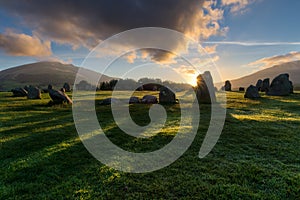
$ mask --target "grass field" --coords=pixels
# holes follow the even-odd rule
[[[233,92],[227,92],[227,116],[222,134],[217,144],[209,155],[202,159],[198,157],[199,150],[206,132],[210,117],[210,109],[208,105],[201,105],[201,120],[197,136],[187,152],[171,165],[155,172],[140,174],[125,173],[106,167],[89,154],[79,139],[74,124],[72,114],[72,107],[68,105],[47,106],[49,99],[48,94],[43,94],[43,100],[28,100],[24,98],[13,98],[10,93],[0,93],[0,199],[160,199],[177,199],[181,198],[206,199],[300,199],[300,93],[293,94],[289,97],[273,97],[265,96],[258,100],[243,99],[243,93]],[[101,106],[97,107],[99,121],[111,141],[125,149],[137,152],[146,152],[161,148],[173,138],[178,124],[179,109],[177,105],[169,105],[165,107],[168,112],[167,125],[163,132],[150,139],[134,139],[123,134],[114,123],[109,106]],[[149,105],[134,105],[130,107],[133,120],[138,124],[145,125],[149,122],[148,112]],[[109,92],[98,92],[97,101],[109,96]],[[142,96],[143,92],[137,94]]]

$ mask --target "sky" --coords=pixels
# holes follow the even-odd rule
[[[105,72],[109,75],[128,78],[155,77],[165,79],[182,80],[176,77],[176,72],[185,78],[187,82],[192,83],[198,73],[210,69],[207,60],[216,67],[220,75],[219,79],[223,81],[241,77],[274,65],[295,60],[300,60],[300,27],[298,22],[300,18],[300,1],[294,0],[165,0],[100,0],[94,1],[72,0],[43,0],[12,0],[8,1],[0,1],[0,70],[24,64],[40,61],[55,61],[82,66],[98,71],[103,72],[102,68],[87,66],[91,52],[97,50],[97,46],[115,35],[131,29],[145,27],[161,27],[180,32],[205,49],[201,50],[189,41],[181,40],[173,40],[169,45],[172,53],[155,49],[142,49],[130,52],[121,52],[120,45],[112,44],[111,51],[102,53],[95,62],[100,65],[106,62],[102,60],[112,55],[118,57]],[[142,43],[142,41],[129,41],[122,45],[133,47]],[[193,60],[198,70],[190,66],[182,57]],[[168,36],[161,41],[168,43]],[[157,33],[156,37],[163,37]],[[131,73],[136,69],[136,73]]]

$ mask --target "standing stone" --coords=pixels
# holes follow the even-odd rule
[[[270,80],[271,79],[267,78],[263,80],[261,90],[259,91],[264,92],[268,92],[270,88]]]
[[[259,90],[257,91],[261,91],[262,86],[263,82],[261,79],[259,79],[256,84],[256,88]]]
[[[16,89],[12,89],[11,92],[12,92],[14,97],[24,97],[28,95],[26,94],[28,94],[26,90],[22,88],[14,88]]]
[[[30,86],[26,85],[25,84],[24,88],[28,93],[29,88],[29,87]]]
[[[39,88],[33,86],[29,86],[28,89],[28,93],[27,98],[30,99],[41,99],[41,92]]]
[[[48,87],[49,95],[53,101],[53,104],[60,104],[64,102],[72,104],[72,100],[68,97],[68,95],[61,91],[54,90],[52,87],[53,86],[49,84]]]
[[[249,98],[251,99],[258,98],[260,97],[259,92],[256,86],[250,85],[247,89],[245,94],[244,97],[245,98]]]
[[[216,102],[216,98],[214,89],[213,80],[211,75],[209,71],[206,71],[202,74],[198,75],[197,80],[196,93],[197,98],[199,103],[209,103]]]
[[[172,92],[169,88],[165,87],[161,87],[160,89],[159,98],[159,102],[162,103],[176,103],[176,98],[175,93]]]
[[[140,99],[138,97],[134,96],[132,96],[131,98],[130,96],[129,103],[130,104],[140,103]]]
[[[231,91],[231,84],[229,80],[226,80],[225,82],[225,86],[224,87],[225,91]]]
[[[69,84],[68,83],[64,83],[63,87],[65,90],[65,92],[70,92],[71,90],[71,88]]]
[[[270,90],[266,93],[269,95],[274,96],[286,96],[290,94],[292,90],[293,87],[289,80],[289,74],[285,73],[286,74],[281,74],[274,78],[270,86]]]
[[[158,98],[152,95],[147,95],[143,96],[143,97],[141,102],[144,103],[149,104],[153,104],[158,103],[157,99]]]
[[[239,87],[239,91],[242,92],[246,91],[245,90],[245,88],[243,87]]]

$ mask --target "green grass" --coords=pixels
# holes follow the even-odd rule
[[[73,122],[71,105],[46,106],[49,100],[48,94],[43,94],[43,100],[28,100],[24,98],[12,98],[10,93],[0,93],[0,199],[160,199],[176,199],[181,198],[192,199],[300,199],[300,94],[296,93],[288,97],[273,97],[265,96],[258,100],[243,99],[243,93],[233,92],[227,92],[227,115],[223,132],[217,144],[209,155],[202,159],[198,158],[198,153],[207,129],[210,116],[209,105],[201,105],[201,120],[197,136],[191,146],[186,153],[171,165],[155,172],[140,174],[125,173],[106,167],[89,154],[79,139]],[[179,113],[178,105],[167,105],[168,116],[166,128],[159,134],[149,139],[139,139],[126,136],[114,123],[109,106],[97,106],[98,119],[110,140],[125,149],[136,152],[147,152],[161,148],[172,139],[177,129]],[[148,113],[149,105],[130,106],[132,118],[140,125],[146,125],[149,121]],[[97,101],[109,96],[110,92],[98,92]],[[145,93],[141,92],[137,96],[141,96]]]

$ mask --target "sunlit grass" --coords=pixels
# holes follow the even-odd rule
[[[200,123],[198,133],[193,143],[184,155],[168,167],[151,173],[139,174],[124,173],[105,166],[90,155],[81,142],[77,134],[72,117],[71,105],[57,105],[52,107],[46,106],[50,99],[48,94],[43,94],[43,100],[28,100],[24,98],[12,98],[10,93],[0,93],[0,199],[154,199],[176,199],[180,198],[199,199],[300,199],[300,94],[296,93],[288,97],[272,97],[261,94],[262,98],[257,100],[243,99],[243,93],[235,92],[227,92],[227,115],[223,132],[217,144],[207,157],[199,160],[198,153],[209,124],[210,114],[210,105],[201,105]],[[166,124],[161,133],[147,139],[130,137],[121,131],[116,125],[112,117],[110,106],[98,106],[97,102],[111,96],[110,91],[96,93],[96,109],[99,121],[105,133],[110,140],[124,149],[134,152],[148,152],[159,149],[170,142],[178,130],[178,125],[180,121],[179,105],[166,105],[168,116]],[[148,114],[150,105],[131,105],[129,109],[133,120],[140,125],[147,125],[150,121]],[[146,94],[158,95],[158,92],[137,92],[133,95],[141,97]],[[178,96],[184,95],[183,91]]]

